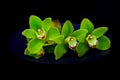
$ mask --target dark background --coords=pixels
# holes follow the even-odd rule
[[[18,1],[6,1],[4,6],[2,8],[3,11],[2,12],[5,16],[4,18],[1,14],[1,17],[3,17],[3,21],[2,19],[4,25],[3,29],[6,30],[4,35],[2,35],[3,44],[4,44],[2,51],[2,60],[4,64],[26,64],[39,64],[23,60],[18,58],[14,55],[11,54],[13,53],[8,51],[7,41],[12,33],[24,27],[30,25],[28,24],[29,16],[34,14],[35,15],[39,16],[42,20],[47,17],[52,17],[52,19],[59,19],[61,23],[62,22],[66,22],[64,21],[68,19],[73,23],[77,23],[79,24],[84,17],[88,18],[92,21],[95,26],[95,27],[106,26],[109,28],[108,32],[106,33],[109,33],[111,37],[112,46],[111,49],[112,53],[111,51],[112,56],[108,56],[103,60],[94,62],[91,64],[108,64],[112,65],[117,63],[118,59],[115,55],[117,55],[117,53],[113,51],[117,48],[116,44],[117,44],[116,38],[118,33],[117,30],[119,23],[119,16],[120,18],[119,11],[119,3],[114,0],[87,0],[73,1],[75,0],[69,1],[62,1],[58,0],[54,1],[38,0],[26,1],[22,1],[16,0]],[[1,33],[3,34],[2,31]]]

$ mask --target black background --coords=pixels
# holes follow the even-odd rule
[[[25,26],[26,26],[30,25],[28,23],[29,16],[33,14],[38,16],[42,19],[46,18],[47,17],[51,17],[54,19],[59,19],[61,23],[62,22],[66,22],[64,21],[68,19],[73,23],[77,23],[79,24],[84,17],[88,18],[92,21],[95,26],[95,27],[106,26],[109,28],[108,32],[112,37],[112,44],[111,50],[112,56],[107,56],[106,59],[96,62],[98,61],[91,63],[94,64],[101,64],[99,65],[105,64],[116,65],[118,60],[119,59],[115,56],[118,55],[117,52],[113,51],[117,48],[116,42],[117,44],[117,38],[116,38],[118,35],[117,29],[120,23],[119,22],[119,16],[120,18],[119,11],[119,3],[118,3],[114,0],[87,0],[73,1],[75,0],[69,1],[62,1],[58,0],[54,1],[38,0],[26,1],[22,1],[16,0],[18,1],[6,1],[4,5],[3,7],[2,5],[2,12],[4,16],[1,15],[2,18],[3,16],[2,22],[3,20],[3,29],[5,30],[5,34],[3,35],[2,36],[3,44],[5,44],[3,47],[1,54],[3,55],[2,58],[3,63],[6,64],[11,65],[16,64],[14,65],[29,64],[37,64],[39,63],[28,62],[30,61],[25,61],[21,59],[19,59],[13,55],[11,55],[11,51],[10,53],[7,49],[8,48],[6,42],[9,38],[11,33],[15,32],[15,31],[20,29]],[[3,34],[4,30],[3,32],[0,32]]]

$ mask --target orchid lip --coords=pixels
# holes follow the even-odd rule
[[[78,46],[78,42],[76,40],[73,45],[70,45],[69,43],[69,48],[73,50],[74,49]]]
[[[38,32],[37,38],[40,39],[45,39],[46,37],[46,33],[47,32],[43,31],[40,29],[37,30]],[[42,34],[40,34],[41,32],[42,31]]]
[[[42,30],[39,29],[36,31],[40,32]]]
[[[90,47],[92,48],[96,48],[97,43],[98,45],[98,40],[95,40],[93,44],[89,44]]]

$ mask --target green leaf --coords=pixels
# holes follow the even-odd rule
[[[62,29],[61,34],[65,36],[65,37],[72,33],[74,30],[74,28],[72,24],[68,19],[63,25]]]
[[[86,55],[85,54],[89,49],[88,45],[85,43],[79,43],[77,48],[76,49],[77,52],[79,57],[84,56],[82,55]]]
[[[38,17],[34,15],[31,15],[29,19],[29,24],[31,29],[33,29],[37,31],[37,30],[42,28],[42,20]]]
[[[90,33],[94,30],[94,25],[93,24],[89,19],[85,18],[84,18],[81,23],[80,28],[81,29],[87,29],[89,34]]]
[[[89,33],[88,32],[88,30],[84,29],[80,29],[75,31],[70,35],[76,37],[77,38],[81,35]]]
[[[44,44],[45,41],[38,39],[33,39],[29,41],[28,44],[28,50],[29,52],[34,54],[35,53],[39,52]]]
[[[32,29],[27,29],[23,31],[22,34],[24,36],[27,38],[36,38],[37,36],[36,37],[37,33]]]
[[[60,36],[60,33],[58,29],[54,27],[51,27],[48,31],[47,35],[46,40],[53,40],[59,36]]]
[[[111,43],[108,37],[104,36],[102,36],[98,39],[98,43],[96,47],[96,48],[100,50],[106,50],[110,48],[111,47]]]
[[[52,41],[54,41],[58,44],[62,44],[64,40],[64,36],[62,35],[61,35],[57,37]]]
[[[45,18],[43,21],[42,28],[43,29],[47,32],[50,28],[52,24],[52,18],[51,17],[47,17],[49,18]]]
[[[56,61],[57,60],[61,58],[67,51],[64,44],[59,44],[55,47],[54,52]]]
[[[108,29],[107,27],[101,27],[94,29],[92,33],[91,34],[96,36],[96,38],[98,38],[102,36]]]

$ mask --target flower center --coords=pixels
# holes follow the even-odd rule
[[[69,48],[73,50],[78,46],[78,43],[75,37],[71,36],[67,37],[65,41],[69,44]]]
[[[88,35],[88,37],[86,39],[88,43],[91,48],[96,48],[96,46],[98,42],[97,38],[93,35]]]
[[[38,29],[37,32],[38,33],[37,38],[40,39],[44,40],[46,37],[46,32],[40,29]]]

